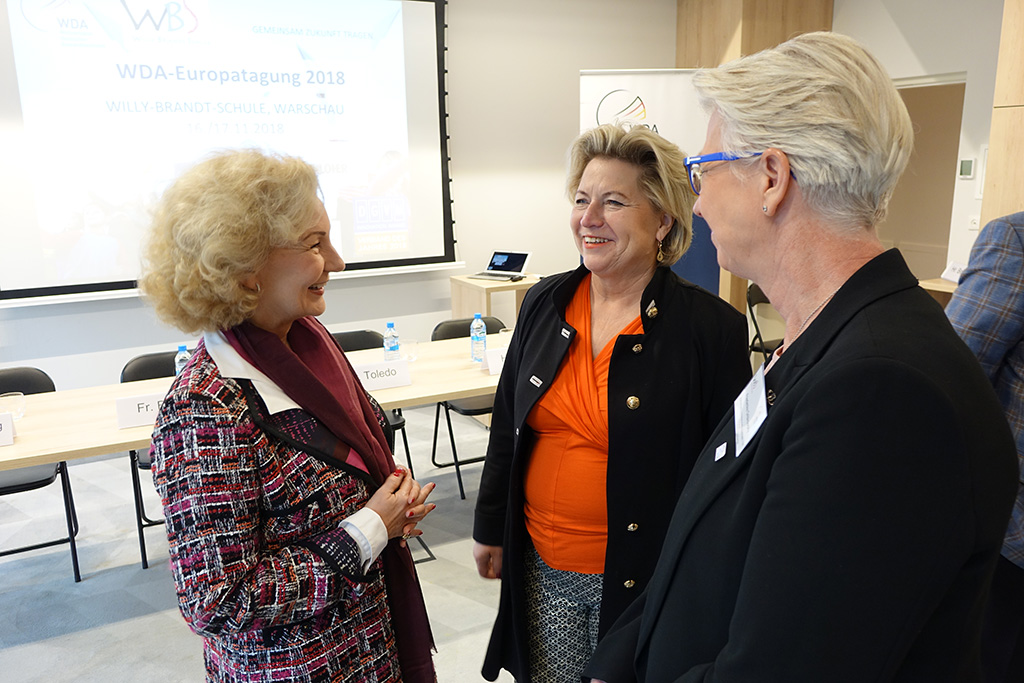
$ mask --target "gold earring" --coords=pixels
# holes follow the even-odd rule
[[[665,257],[662,246],[662,242],[659,240],[658,247],[658,252],[657,250],[656,260],[660,263],[664,261]]]

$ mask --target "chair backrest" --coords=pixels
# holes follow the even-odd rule
[[[23,492],[47,485],[55,480],[59,465],[53,463],[24,467],[0,472],[0,495]],[[55,386],[51,378],[42,370],[32,367],[23,366],[14,368],[0,369],[0,393],[19,392],[26,394],[46,393],[55,391]]]
[[[747,290],[747,301],[752,313],[755,307],[761,304],[770,304],[770,301],[761,288],[755,283],[751,282]]]
[[[332,333],[332,335],[344,352],[350,352],[375,348],[383,348],[383,335],[377,331],[371,330],[354,330]]]
[[[470,328],[473,318],[463,318],[444,321],[436,325],[431,334],[432,341],[464,337],[470,337]],[[492,316],[482,316],[488,334],[495,334],[505,327],[504,323],[499,319]]]
[[[758,306],[767,306],[771,309],[771,302],[761,288],[756,283],[750,282],[747,291],[747,302],[749,313],[749,318],[754,330],[749,349],[752,354],[756,352],[761,354],[765,363],[769,362],[771,354],[781,345],[783,339],[766,339],[759,323]]]
[[[139,355],[131,359],[124,367],[122,371],[120,381],[125,382],[153,379],[164,377],[173,377],[175,373],[174,358],[178,351],[166,351]]]
[[[33,394],[51,392],[55,391],[55,386],[51,378],[42,370],[32,367],[13,367],[15,368],[0,369],[0,393],[15,392],[20,392],[24,394]]]

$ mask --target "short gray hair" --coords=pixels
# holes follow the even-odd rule
[[[886,215],[888,203],[913,149],[913,129],[906,107],[882,65],[864,47],[849,37],[827,31],[802,34],[780,45],[714,68],[696,73],[693,82],[704,110],[720,114],[722,151],[759,152],[771,147],[781,149],[789,158],[791,169],[809,205],[824,217],[848,228],[877,225]]]

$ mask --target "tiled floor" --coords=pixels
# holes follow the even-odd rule
[[[126,454],[74,462],[69,468],[81,529],[77,540],[83,581],[75,585],[67,545],[0,558],[0,680],[24,682],[198,681],[203,679],[201,640],[188,630],[178,611],[167,558],[167,547],[162,526],[146,530],[150,569],[141,568]],[[471,555],[472,512],[481,464],[464,467],[467,501],[460,500],[453,469],[434,469],[429,460],[434,411],[431,407],[405,411],[414,467],[419,481],[437,481],[438,487],[431,499],[439,506],[423,524],[424,538],[437,559],[417,565],[437,647],[435,662],[439,682],[477,681],[497,602],[498,584],[478,577]],[[64,525],[59,485],[0,498],[0,549],[60,536]],[[453,415],[462,458],[484,453],[488,431],[476,421]],[[159,510],[158,500],[144,472],[144,485],[152,513]],[[450,459],[443,422],[439,460]],[[405,462],[401,444],[396,460]],[[504,671],[500,681],[512,681]],[[423,553],[414,546],[417,559]]]

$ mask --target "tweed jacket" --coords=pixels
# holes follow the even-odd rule
[[[364,505],[371,493],[369,476],[355,468],[325,463],[311,440],[319,423],[280,394],[264,400],[251,380],[224,377],[202,341],[191,361],[175,381],[160,410],[153,437],[153,479],[163,500],[172,569],[181,611],[190,627],[203,638],[208,681],[401,680],[380,557],[364,573],[355,540],[340,524]],[[271,414],[267,401],[281,409]]]
[[[983,369],[994,386],[1015,437],[1020,471],[1019,482],[1024,482],[1024,211],[990,221],[979,234],[971,251],[970,260],[946,309],[952,325],[979,359]],[[1024,486],[1020,484],[1001,553],[1024,570]]]
[[[719,298],[680,278],[666,268],[658,268],[643,294],[640,305],[643,334],[619,336],[614,345],[608,373],[608,415],[609,445],[606,492],[608,517],[608,533],[600,621],[602,633],[646,585],[655,563],[673,506],[707,437],[751,375],[745,317]],[[500,668],[507,668],[521,683],[528,680],[523,562],[530,543],[524,521],[524,480],[534,437],[526,421],[533,407],[553,381],[577,332],[565,323],[564,312],[587,270],[582,266],[575,271],[546,278],[528,291],[507,353],[495,400],[490,437],[475,514],[474,539],[487,545],[504,545],[500,607],[482,673],[493,680]]]
[[[765,419],[744,449],[737,451],[734,416],[731,410],[706,445],[679,500],[653,577],[645,594],[631,605],[600,643],[584,673],[605,681],[728,681],[798,683],[886,681],[943,683],[980,680],[978,650],[981,613],[1017,484],[1013,442],[996,397],[972,353],[952,330],[940,306],[919,287],[897,251],[890,249],[859,269],[764,377]]]

